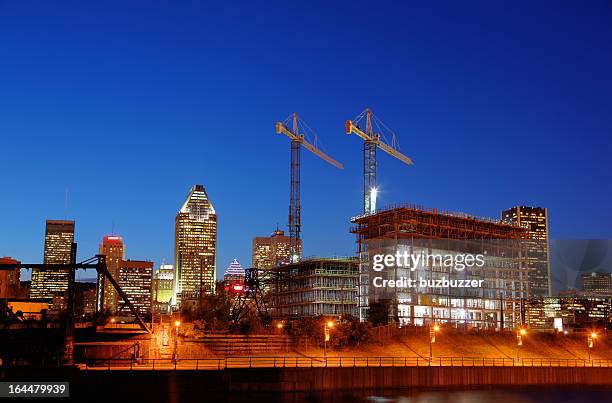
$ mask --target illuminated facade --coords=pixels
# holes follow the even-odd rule
[[[284,235],[283,231],[277,229],[270,237],[255,237],[252,242],[252,267],[264,270],[268,270],[275,267],[290,263],[290,238]],[[298,245],[299,249],[299,254],[301,257],[301,239]]]
[[[138,261],[129,260],[125,261],[121,261],[119,265],[119,271],[118,282],[120,287],[126,294],[129,300],[141,314],[147,314],[151,312],[151,293],[153,274],[153,262],[147,261]],[[122,300],[118,302],[118,311],[121,313],[129,313],[129,309]]]
[[[16,268],[11,270],[0,270],[0,299],[15,298],[18,296],[20,288],[20,268]],[[19,262],[9,257],[0,257],[0,264],[18,264]]]
[[[233,260],[229,267],[225,271],[223,280],[227,283],[232,283],[237,282],[244,283],[245,277],[245,271],[237,259],[233,259]]]
[[[582,295],[590,297],[608,298],[612,297],[612,273],[596,272],[590,272],[588,273],[582,273],[581,276]]]
[[[520,206],[517,206],[502,212],[501,217],[502,221],[506,223],[515,224],[527,228],[529,239],[534,241],[529,248],[529,260],[530,272],[529,277],[530,295],[534,297],[542,297],[551,296],[552,292],[550,269],[550,264],[548,240],[548,213],[547,208]]]
[[[107,268],[111,276],[117,281],[119,277],[119,266],[125,257],[123,239],[119,236],[105,236],[102,243],[99,248],[99,253],[105,255],[106,255]],[[104,305],[103,309],[115,313],[118,307],[118,295],[110,281],[104,279]]]
[[[205,190],[202,185],[196,185],[191,189],[187,198],[176,217],[175,226],[175,303],[180,303],[181,298],[192,298],[204,294],[211,294],[215,292],[216,265],[217,216]]]
[[[157,313],[165,313],[169,312],[170,306],[174,293],[174,266],[170,265],[162,264],[154,274],[151,292],[152,292],[152,297],[153,311]]]
[[[44,251],[44,264],[69,264],[71,259],[71,251],[74,240],[74,236],[75,222],[68,220],[47,220],[46,225]],[[47,270],[43,271],[33,270],[30,297],[33,299],[51,299],[55,296],[64,294],[67,290],[69,277],[68,270]]]
[[[341,258],[318,258],[303,260],[297,263],[280,266],[274,269],[283,274],[284,280],[277,285],[271,293],[271,303],[272,315],[277,318],[283,319],[320,316],[339,316],[346,314],[357,315],[359,269],[359,263],[357,259]]]
[[[513,224],[507,224],[486,218],[479,218],[463,213],[444,212],[413,205],[405,205],[381,210],[371,214],[364,214],[351,219],[355,226],[350,230],[357,235],[358,251],[360,265],[359,294],[359,315],[361,320],[367,320],[372,303],[382,303],[388,306],[389,320],[409,325],[426,325],[434,322],[449,323],[455,326],[502,329],[517,326],[523,321],[520,301],[529,297],[527,279],[528,269],[522,242],[527,237],[526,229]],[[479,282],[479,287],[465,288],[426,285],[386,290],[371,286],[371,264],[373,255],[390,252],[389,250],[427,251],[441,255],[474,254],[483,254],[485,266],[466,268],[462,272],[432,262],[414,269],[395,267],[383,274],[390,280],[404,278],[415,280],[465,279]]]

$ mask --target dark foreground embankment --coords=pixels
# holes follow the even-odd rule
[[[589,387],[612,386],[612,368],[556,367],[360,367],[356,368],[282,368],[230,369],[219,371],[160,371],[125,370],[115,371],[80,371],[76,369],[46,370],[24,369],[2,369],[2,381],[32,381],[37,380],[70,382],[71,396],[76,398],[117,396],[160,397],[159,401],[173,401],[168,396],[174,396],[179,401],[195,396],[243,395],[270,392],[307,392],[400,389],[451,389],[534,386],[543,385],[579,385]]]

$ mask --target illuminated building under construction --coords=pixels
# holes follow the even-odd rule
[[[384,302],[388,307],[389,319],[403,324],[418,325],[449,322],[457,326],[504,329],[517,326],[524,321],[520,301],[529,297],[528,271],[522,241],[527,235],[525,229],[519,226],[457,213],[450,213],[413,206],[404,205],[354,217],[351,231],[357,235],[358,251],[360,262],[359,297],[359,315],[362,320],[367,319],[370,305],[375,302]],[[459,271],[429,263],[415,271],[395,266],[385,274],[388,278],[439,279],[444,277],[452,279],[482,280],[479,287],[463,288],[418,286],[414,287],[394,288],[384,299],[370,280],[379,273],[371,271],[372,257],[384,248],[398,251],[402,248],[416,254],[417,246],[422,251],[456,254],[468,252],[482,254],[486,263],[480,268],[475,267]]]
[[[322,316],[340,316],[344,314],[357,315],[357,288],[359,276],[358,261],[354,258],[312,258],[304,259],[299,262],[277,267],[274,270],[279,281],[271,291],[271,312],[273,317],[283,319]]]

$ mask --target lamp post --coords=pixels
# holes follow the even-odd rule
[[[175,330],[174,344],[173,355],[173,361],[176,363],[178,359],[177,355],[178,349],[178,334],[181,323],[178,319],[174,322]]]
[[[436,339],[436,334],[440,329],[439,325],[435,324],[432,326],[430,326],[430,330],[429,334],[430,338],[429,337],[430,344],[429,342],[429,346],[430,366],[433,361],[433,343],[435,343]]]
[[[517,350],[516,354],[517,356],[517,360],[520,360],[519,352],[519,348],[523,345],[523,337],[527,334],[526,329],[522,328],[521,328],[517,330]]]
[[[587,339],[588,351],[588,360],[591,361],[591,350],[593,347],[594,343],[594,339],[598,338],[597,337],[597,333],[593,332],[591,332]]]
[[[334,322],[332,321],[327,321],[324,326],[324,351],[325,363],[327,367],[327,343],[330,339],[330,331],[334,326]]]
[[[111,328],[117,327],[116,326],[116,322],[115,318],[111,318]]]

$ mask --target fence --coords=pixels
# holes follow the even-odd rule
[[[221,370],[231,368],[302,368],[325,367],[410,367],[430,366],[477,367],[510,367],[514,366],[531,367],[612,367],[612,360],[602,359],[589,360],[575,359],[519,358],[448,357],[437,357],[432,360],[417,357],[294,357],[235,356],[231,357],[209,358],[167,359],[124,359],[88,360],[77,365],[85,370]]]

